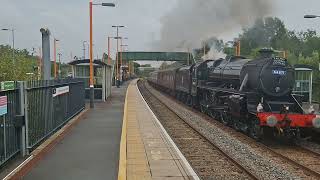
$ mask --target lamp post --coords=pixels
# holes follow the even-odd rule
[[[57,42],[59,41],[61,41],[55,38],[54,39],[54,77],[56,80],[57,76],[57,67],[56,58],[57,52],[56,54],[57,50]]]
[[[87,41],[82,41],[83,47],[83,59],[87,58],[86,57],[86,45]]]
[[[304,18],[310,19],[319,18],[320,18],[320,15],[305,15]],[[319,68],[318,66],[320,72],[320,49],[318,49],[318,56],[319,60],[318,58],[319,62]]]
[[[114,37],[108,36],[108,64],[111,64],[111,39],[116,39],[116,37]]]
[[[58,74],[59,76],[57,77],[61,78],[61,55],[63,54],[59,53],[58,52],[59,65]]]
[[[127,63],[123,63],[123,51],[124,51],[123,47],[128,47],[128,45],[127,44],[122,44],[123,43],[122,40],[123,39],[129,39],[127,38],[122,38],[121,40],[121,55],[120,53],[121,59],[120,57],[121,61],[121,66],[127,65]],[[121,78],[123,82],[123,73],[122,75],[122,78]],[[123,71],[123,66],[122,68],[122,73]]]
[[[121,61],[121,65],[123,65],[123,55],[124,47],[128,47],[128,45],[126,44],[122,44],[122,40],[121,43],[121,52],[120,57],[121,55],[120,59]]]
[[[120,57],[121,55],[120,60],[121,60],[120,63],[121,61],[121,66],[127,65],[125,64],[127,63],[123,63],[123,51],[124,51],[123,47],[127,47],[129,45],[124,44],[126,45],[122,44],[122,42],[123,44],[122,39],[129,39],[127,38],[122,38],[121,41],[121,50],[120,54],[121,52]],[[123,82],[123,75],[122,73],[121,79]],[[121,69],[123,73],[123,66]]]
[[[11,31],[12,33],[12,58],[13,64],[15,67],[15,37],[14,33],[15,29],[14,28],[10,29],[8,28],[4,28],[0,30],[5,31]],[[15,69],[14,67],[14,71],[15,73]]]
[[[89,4],[90,22],[90,108],[94,108],[94,88],[93,71],[93,6],[96,5],[111,7],[115,7],[115,4],[113,3],[93,3],[92,0],[90,0]]]
[[[108,64],[110,65],[111,64],[110,60],[111,62],[110,55],[110,47],[111,49],[110,45],[111,47],[110,40],[111,37],[108,36]]]
[[[121,40],[120,47],[120,65],[123,65],[123,59],[122,56],[123,58],[122,54],[124,45],[123,44],[123,39],[129,39],[126,37],[121,37],[120,42]]]
[[[87,54],[89,57],[90,51],[89,53],[90,49],[90,45],[91,44],[87,43]],[[94,44],[93,45],[94,47]]]
[[[118,26],[112,26],[112,27],[117,29],[117,36],[115,37],[117,40],[117,47],[116,62],[116,69],[117,73],[116,78],[116,84],[118,89],[120,86],[120,74],[119,70],[120,72],[119,63],[119,56],[118,58],[119,54],[118,56],[119,52],[119,37],[120,39],[119,34],[119,28],[122,28],[126,26],[116,25]]]
[[[108,63],[110,66],[111,62],[110,54],[111,48],[111,38],[115,38],[113,37],[108,36]]]
[[[40,47],[39,48],[39,54],[38,67],[38,71],[39,69],[38,74],[38,80],[42,79],[41,78],[42,70],[43,67],[42,66],[42,51]]]
[[[123,64],[123,39],[129,39],[126,37],[121,37],[120,40],[121,41],[120,46],[120,65],[121,79],[120,83],[124,82],[123,81],[123,66],[122,68]]]
[[[311,81],[310,85],[309,89],[310,87],[309,102],[312,103],[312,80],[313,82],[312,78],[313,78],[311,73],[311,76],[310,81]],[[316,18],[320,18],[320,16],[318,15],[305,15],[304,18],[311,19]],[[316,50],[318,51],[318,62],[319,60],[318,65],[319,63],[318,67],[320,72],[320,49]]]
[[[207,43],[203,42],[203,56],[205,59],[206,51],[206,44]]]

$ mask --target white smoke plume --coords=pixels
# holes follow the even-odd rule
[[[223,34],[245,27],[252,25],[256,19],[269,15],[272,11],[272,0],[178,0],[175,7],[166,15],[161,20],[162,25],[160,41],[155,43],[155,48],[167,51],[178,51],[180,50],[185,51],[189,49],[202,47],[202,42],[210,38],[215,37],[219,38]],[[212,53],[216,53],[213,50]]]
[[[206,53],[207,54],[202,57],[203,60],[210,59],[214,59],[225,58],[226,56],[226,54],[221,51],[219,51],[214,47],[216,46],[211,46],[210,51]]]

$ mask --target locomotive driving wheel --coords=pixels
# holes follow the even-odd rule
[[[207,114],[207,109],[204,105],[200,104],[200,109],[202,113]]]
[[[248,129],[250,137],[251,137],[256,140],[261,140],[263,133],[263,132],[258,119],[256,117],[251,119],[254,119],[252,120],[250,125]]]
[[[220,117],[221,121],[224,125],[228,125],[229,123],[229,117],[227,113],[227,112],[224,111],[220,113]]]
[[[192,100],[192,96],[188,95],[187,98],[187,105],[190,107],[192,107],[193,103]]]

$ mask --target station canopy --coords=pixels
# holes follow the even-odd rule
[[[188,52],[122,52],[122,60],[125,61],[175,61],[187,63],[192,63],[194,62],[192,54]]]

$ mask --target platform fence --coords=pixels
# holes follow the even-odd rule
[[[47,80],[37,81],[15,82],[15,88],[10,90],[0,91],[0,114],[2,114],[1,103],[1,98],[7,97],[7,113],[3,115],[0,115],[0,165],[2,165],[13,156],[20,152],[25,155],[37,146],[60,128],[71,119],[85,108],[85,90],[84,81],[81,79],[63,79],[59,80]]]
[[[14,83],[15,85],[13,89],[9,90],[0,91],[0,96],[3,97],[7,97],[7,111],[8,113],[4,115],[0,115],[0,165],[5,162],[13,156],[18,153],[20,149],[19,144],[19,132],[14,123],[15,117],[16,114],[19,109],[18,104],[19,106],[19,97],[18,90],[16,87],[16,83]]]
[[[83,80],[77,79],[64,79],[66,80],[44,81],[31,81],[26,83],[25,103],[26,105],[25,109],[27,109],[26,114],[27,147],[27,148],[31,149],[32,148],[44,139],[56,131],[56,129],[60,127],[85,108],[84,91],[84,84]],[[54,91],[60,91],[55,94]]]

